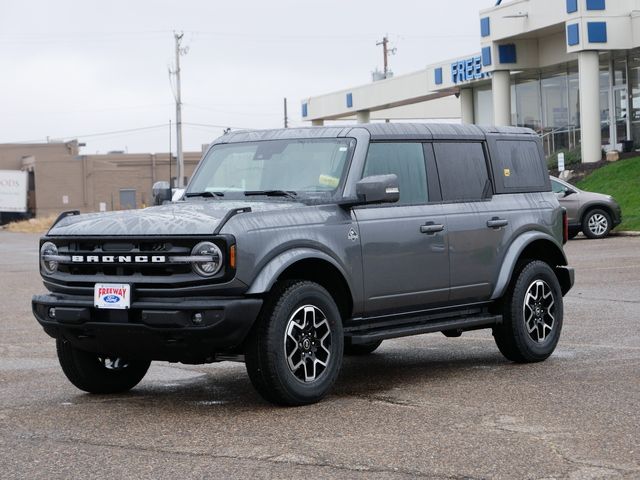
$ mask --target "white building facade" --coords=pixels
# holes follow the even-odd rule
[[[629,150],[640,146],[640,0],[512,0],[480,12],[481,49],[477,53],[436,63],[421,71],[304,100],[302,104],[302,117],[316,125],[323,124],[326,120],[355,119],[360,122],[375,120],[444,119],[460,119],[465,123],[526,126],[541,134],[547,154],[563,150],[580,150],[583,162],[595,162],[601,159],[603,150]]]

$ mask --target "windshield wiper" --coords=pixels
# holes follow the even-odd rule
[[[225,193],[221,192],[204,191],[202,192],[190,192],[185,194],[186,197],[205,197],[209,198],[214,197],[223,197]]]
[[[259,196],[280,197],[285,197],[295,199],[297,196],[297,192],[293,191],[275,190],[263,190],[259,191],[245,191],[244,194],[246,196]]]

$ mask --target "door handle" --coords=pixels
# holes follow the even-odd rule
[[[507,226],[509,222],[505,219],[502,219],[495,217],[488,221],[487,222],[487,227],[495,229],[498,229]]]
[[[429,234],[429,235],[437,233],[443,231],[445,227],[441,224],[435,224],[431,222],[420,227],[420,232],[424,234]]]

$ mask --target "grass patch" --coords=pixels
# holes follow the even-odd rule
[[[56,215],[51,216],[36,218],[15,222],[10,223],[4,227],[7,231],[17,233],[46,233],[58,216]]]
[[[640,231],[640,157],[637,157],[612,163],[595,171],[577,184],[578,189],[612,195],[621,206],[622,210],[623,223],[617,229],[621,231],[628,230]]]

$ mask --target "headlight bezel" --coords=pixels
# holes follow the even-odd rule
[[[40,248],[40,265],[43,272],[48,275],[54,275],[58,270],[59,266],[59,262],[55,260],[45,260],[45,255],[52,255],[56,256],[60,254],[59,253],[58,246],[54,243],[50,241],[45,241]]]
[[[225,256],[223,251],[217,244],[212,241],[201,241],[192,248],[191,257],[210,256],[214,258],[214,260],[209,262],[191,262],[192,269],[195,273],[204,278],[212,278],[220,273],[225,263]],[[214,264],[212,267],[206,267],[203,265],[209,265]]]

